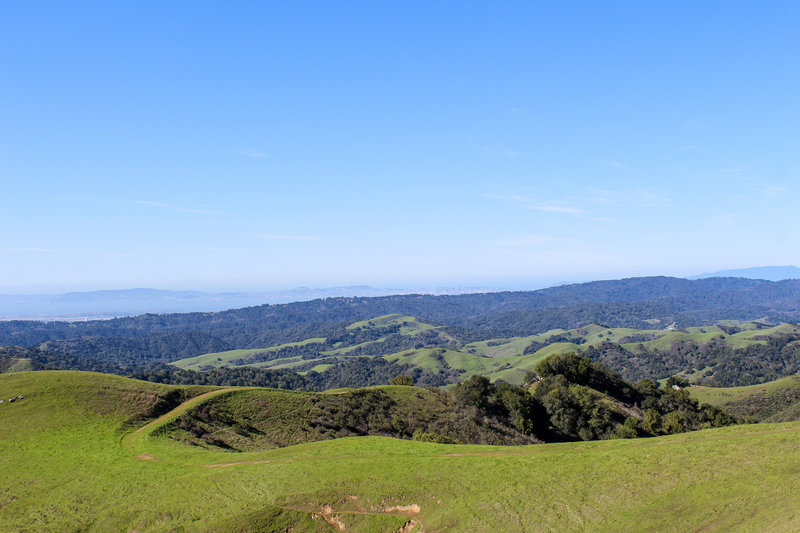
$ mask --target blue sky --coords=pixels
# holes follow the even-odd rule
[[[0,8],[0,290],[10,292],[133,287],[227,289],[364,284],[388,287],[473,285],[523,288],[549,281],[596,279],[655,274],[680,275],[755,265],[800,265],[800,2],[531,2],[509,3],[421,2],[4,2]]]

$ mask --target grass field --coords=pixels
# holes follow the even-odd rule
[[[758,394],[770,393],[791,388],[796,388],[800,387],[800,376],[795,375],[783,378],[770,382],[762,384],[746,386],[725,388],[715,387],[693,386],[688,389],[693,397],[701,402],[719,406],[734,401]]]
[[[357,322],[350,325],[345,329],[359,329],[384,328],[392,326],[400,326],[400,334],[405,335],[413,335],[417,333],[434,329],[439,329],[439,327],[422,321],[415,317],[398,314],[390,314],[371,319]]]
[[[33,370],[33,365],[31,360],[27,358],[14,358],[8,360],[2,361],[6,364],[3,365],[2,372],[10,373],[17,372],[22,372],[26,371]]]
[[[702,403],[707,403],[724,408],[732,414],[746,419],[770,422],[800,420],[800,375],[793,375],[770,382],[756,385],[726,388],[693,386],[688,389],[693,397]]]
[[[188,446],[151,433],[191,404],[183,404],[148,426],[144,418],[158,398],[177,388],[88,373],[68,372],[32,372],[0,376],[0,398],[23,393],[25,400],[0,406],[0,531],[286,531],[342,531],[390,531],[405,528],[426,531],[798,531],[800,521],[800,423],[732,427],[651,439],[504,447],[443,445],[374,437],[347,438],[258,452],[229,453]],[[180,391],[188,398],[202,393],[221,394],[205,387]]]
[[[221,352],[210,353],[183,359],[172,362],[171,364],[182,369],[197,370],[201,370],[201,368],[210,367],[235,366],[230,364],[233,360],[239,359],[257,353],[277,350],[283,347],[292,346],[301,346],[312,343],[321,342],[325,340],[322,338],[311,338],[303,341],[283,344],[270,347],[254,349],[240,349]]]

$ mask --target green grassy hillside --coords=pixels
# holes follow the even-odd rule
[[[800,423],[729,427],[660,438],[508,447],[436,444],[379,437],[353,437],[256,452],[239,453],[186,445],[171,439],[158,429],[206,402],[224,397],[227,392],[196,388],[168,387],[97,374],[68,372],[35,372],[0,375],[0,398],[23,394],[26,399],[0,407],[0,531],[175,531],[400,531],[639,531],[686,531],[688,523],[698,531],[798,531],[800,520]],[[190,402],[144,425],[162,410],[153,406],[180,398]]]
[[[755,421],[778,422],[800,420],[800,375],[794,375],[767,383],[756,385],[725,388],[694,386],[688,389],[693,397],[701,402],[721,407],[735,416]]]
[[[413,335],[420,332],[435,329],[440,329],[440,327],[422,321],[412,316],[397,314],[390,314],[371,319],[357,322],[347,326],[347,330],[381,328],[386,328],[392,326],[400,326],[400,335]]]
[[[3,359],[0,359],[0,373],[8,373],[30,371],[35,369],[31,359],[25,358],[7,358]]]
[[[272,347],[253,349],[241,349],[210,353],[183,359],[170,363],[173,365],[183,369],[198,370],[227,366],[238,366],[231,362],[253,354],[264,352],[274,351],[284,347],[300,346],[325,340],[321,338],[311,338],[300,342],[288,343]]]
[[[730,350],[766,345],[769,339],[782,335],[800,335],[800,327],[791,323],[770,327],[756,322],[692,327],[680,330],[658,329],[610,328],[595,324],[569,330],[557,329],[530,336],[500,338],[464,343],[441,327],[407,315],[391,314],[352,323],[332,338],[314,337],[298,342],[260,348],[211,353],[176,361],[170,364],[183,369],[200,370],[223,367],[234,368],[247,366],[274,369],[288,369],[305,374],[309,371],[322,372],[336,363],[357,357],[380,357],[390,362],[436,373],[445,373],[450,383],[480,374],[514,384],[523,384],[527,372],[533,369],[538,362],[550,355],[568,353],[588,353],[595,349],[602,363],[624,373],[632,380],[666,376],[679,372],[694,379],[705,378],[713,374],[707,355],[697,369],[682,355],[686,350],[697,352],[703,346],[723,346]],[[643,352],[649,352],[647,357],[637,359],[638,366],[628,368],[626,361]],[[665,365],[653,360],[667,357],[671,361]],[[732,379],[730,372],[723,379]],[[672,351],[670,356],[658,355]],[[776,371],[760,369],[759,372]]]

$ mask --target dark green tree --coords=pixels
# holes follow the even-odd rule
[[[413,378],[405,374],[402,374],[397,376],[390,379],[388,384],[392,385],[413,386],[414,384]]]

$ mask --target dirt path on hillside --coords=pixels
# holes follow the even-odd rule
[[[329,525],[340,531],[347,531],[346,523],[342,519],[343,516],[350,515],[383,516],[390,515],[404,517],[408,519],[397,532],[400,533],[410,533],[415,527],[420,526],[418,531],[423,532],[423,527],[418,518],[412,518],[408,515],[417,515],[420,511],[420,507],[415,504],[404,506],[395,506],[376,511],[356,510],[344,510],[336,511],[329,505],[325,505],[321,508],[316,510],[312,510],[300,507],[283,506],[274,504],[270,504],[271,506],[286,510],[304,512],[323,519]]]
[[[225,463],[221,463],[207,464],[203,465],[204,468],[224,468],[241,465],[253,465],[260,464],[279,463],[283,463],[294,462],[294,459],[282,459],[278,460],[259,460],[241,461]]]

